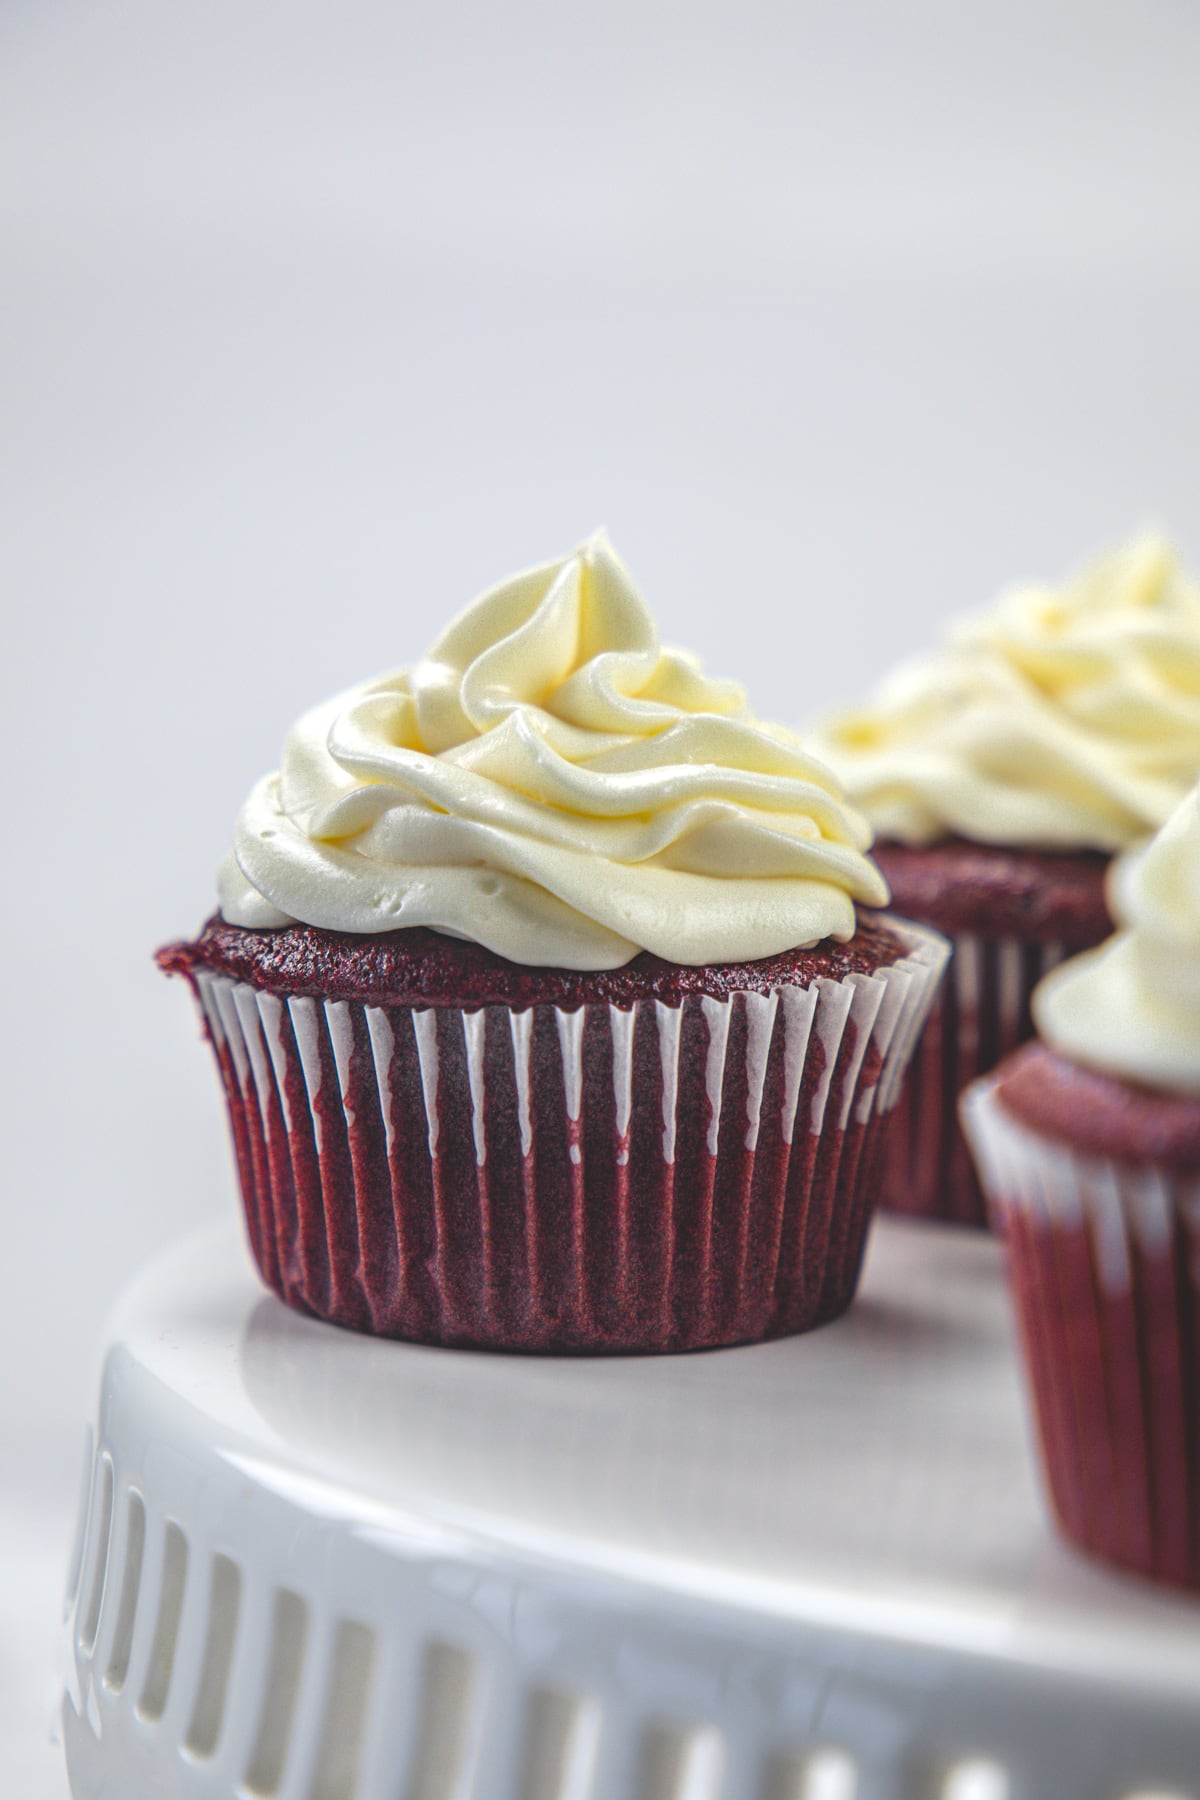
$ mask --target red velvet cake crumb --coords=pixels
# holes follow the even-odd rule
[[[476,944],[419,927],[375,935],[344,934],[302,925],[258,931],[232,926],[214,914],[195,941],[170,944],[157,953],[163,971],[188,975],[200,968],[244,982],[260,992],[387,1005],[474,1007],[499,1004],[518,1009],[541,1003],[570,1008],[596,1001],[627,1008],[647,998],[677,1005],[690,994],[723,999],[738,991],[765,994],[825,977],[838,982],[851,973],[870,973],[901,958],[906,948],[889,926],[867,915],[848,944],[827,940],[813,948],[789,951],[754,962],[696,967],[674,964],[644,952],[620,968],[604,971],[567,970],[518,965]]]
[[[1048,1139],[1064,1141],[1078,1150],[1122,1162],[1164,1165],[1174,1168],[1200,1167],[1200,1099],[1158,1091],[1082,1066],[1039,1043],[1029,1045],[1010,1060],[998,1077],[997,1098],[1007,1111],[1031,1129]]]
[[[1005,848],[951,839],[922,847],[885,842],[877,844],[872,853],[890,886],[894,912],[931,924],[951,936],[966,933],[1083,948],[1097,943],[1113,929],[1104,896],[1104,879],[1110,858],[1093,852],[1056,853]]]

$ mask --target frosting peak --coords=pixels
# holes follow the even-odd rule
[[[662,647],[646,604],[607,539],[598,533],[568,556],[513,577],[469,605],[414,667],[364,684],[307,713],[287,738],[280,771],[259,783],[243,808],[221,880],[221,912],[230,923],[263,928],[295,921],[364,934],[420,924],[477,941],[515,962],[574,968],[617,968],[644,948],[679,964],[743,961],[854,934],[854,900],[883,905],[887,888],[865,854],[871,835],[826,768],[785,728],[755,721],[738,684],[706,677],[692,656]]]
[[[992,612],[960,623],[938,649],[900,668],[869,701],[832,719],[813,740],[882,837],[917,844],[952,834],[985,843],[1030,848],[1119,850],[1158,828],[1191,785],[1200,766],[1200,588],[1185,574],[1167,541],[1149,533],[1092,562],[1060,588],[1034,584],[1011,591]]]
[[[1119,858],[1108,873],[1109,906],[1120,929],[1099,948],[1069,961],[1044,979],[1035,992],[1034,1011],[1039,1031],[1050,1045],[1086,1065],[1157,1088],[1200,1095],[1200,791],[1191,792],[1152,842]]]

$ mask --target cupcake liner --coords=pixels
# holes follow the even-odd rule
[[[988,1223],[986,1204],[959,1121],[958,1099],[964,1089],[1033,1035],[1030,1008],[1033,991],[1043,976],[1073,951],[1062,943],[1032,943],[962,934],[955,937],[946,978],[934,1002],[922,1040],[913,1059],[888,1140],[882,1182],[881,1206],[892,1212],[984,1227]]]
[[[880,1133],[944,964],[945,944],[935,933],[895,924],[906,946],[901,960],[876,972],[722,1000],[691,995],[676,1007],[648,999],[632,1006],[419,1008],[273,995],[202,969],[194,979],[225,1089],[251,1247],[264,1279],[287,1303],[347,1327],[429,1342],[541,1351],[670,1350],[742,1341],[806,1329],[840,1312],[852,1297],[877,1188]]]
[[[1135,1165],[1081,1152],[1032,1132],[1008,1113],[985,1080],[963,1097],[963,1118],[985,1188],[1007,1238],[1010,1278],[1051,1503],[1066,1536],[1093,1555],[1156,1579],[1200,1589],[1200,1175],[1164,1166]]]

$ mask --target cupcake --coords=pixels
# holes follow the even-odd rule
[[[287,737],[280,767],[249,794],[219,883],[220,907],[196,939],[160,951],[160,966],[187,978],[200,1005],[225,1092],[251,1247],[264,1280],[287,1304],[350,1328],[427,1342],[559,1353],[688,1349],[801,1331],[837,1315],[851,1300],[878,1185],[881,1137],[945,958],[936,934],[877,913],[887,888],[867,854],[871,833],[824,768],[788,730],[754,721],[739,686],[706,677],[691,656],[663,648],[646,605],[609,543],[597,535],[572,554],[514,577],[474,601],[415,666],[359,686],[307,714]]]
[[[1038,980],[1065,957],[1096,945],[1111,930],[1103,883],[1111,856],[1157,830],[1190,787],[1200,766],[1200,592],[1162,540],[1145,536],[1092,563],[1062,588],[1026,587],[1011,592],[993,612],[961,623],[940,648],[898,670],[868,703],[834,718],[810,739],[878,834],[875,853],[897,912],[940,928],[954,944],[949,975],[910,1073],[889,1142],[882,1200],[893,1211],[983,1225],[986,1211],[956,1115],[957,1094],[1031,1034],[1030,999]]]
[[[1007,1059],[964,1097],[963,1117],[985,1188],[1006,1232],[1012,1283],[1051,1500],[1064,1532],[1084,1550],[1146,1575],[1200,1589],[1200,802],[1192,792],[1149,846],[1117,861],[1110,876],[1110,900],[1120,930],[1098,949],[1069,961],[1041,982],[1033,1000],[1038,1039]]]

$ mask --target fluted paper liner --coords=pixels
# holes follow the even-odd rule
[[[202,969],[194,977],[225,1089],[252,1251],[265,1280],[288,1304],[352,1328],[429,1342],[541,1351],[586,1352],[690,1349],[802,1331],[840,1313],[852,1298],[877,1189],[881,1134],[945,961],[938,934],[890,921],[906,948],[900,960],[875,972],[723,1000],[690,995],[677,1007],[647,999],[632,1006],[420,1008],[272,995]]]
[[[1062,943],[1035,943],[962,934],[952,939],[952,955],[908,1075],[888,1141],[883,1172],[881,1205],[888,1210],[925,1218],[983,1226],[988,1223],[986,1204],[959,1121],[958,1102],[963,1090],[1033,1035],[1030,1007],[1033,991],[1044,975],[1074,951]]]
[[[1128,1163],[1075,1150],[1029,1129],[1009,1114],[996,1097],[994,1082],[983,1081],[964,1096],[963,1121],[985,1187],[1007,1240],[1010,1279],[1050,1500],[1065,1535],[1095,1556],[1160,1580],[1200,1589],[1200,1176],[1168,1167]]]

